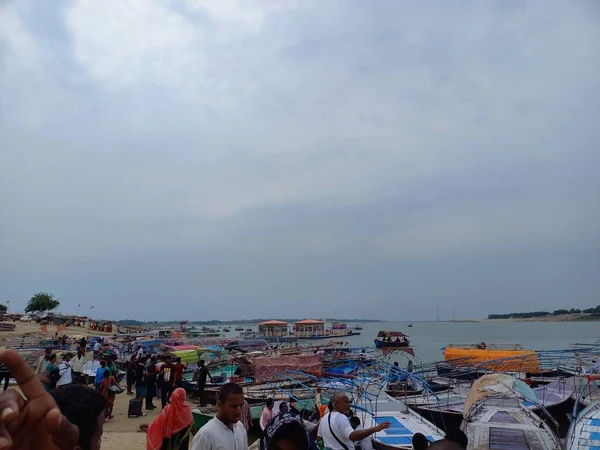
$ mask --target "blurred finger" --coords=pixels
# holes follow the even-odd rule
[[[0,358],[5,365],[6,365],[17,382],[21,390],[25,396],[30,401],[39,397],[44,397],[46,392],[42,384],[31,368],[23,358],[16,352],[10,348],[0,352]],[[54,403],[50,396],[47,397]]]
[[[59,448],[70,450],[78,446],[79,435],[79,431],[78,427],[74,425],[65,417],[61,414],[59,409],[53,407],[46,415],[44,419],[46,428],[52,437],[53,441]]]
[[[24,408],[26,403],[23,397],[15,390],[8,390],[0,395],[0,422],[3,423],[10,422],[17,418],[19,412]]]
[[[5,423],[0,422],[0,450],[9,448],[12,444],[12,440],[10,434],[6,428],[7,427],[3,424]]]

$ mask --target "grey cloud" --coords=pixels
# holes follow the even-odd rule
[[[218,318],[278,315],[330,315],[350,304],[353,314],[385,318],[397,304],[415,318],[429,318],[434,307],[449,304],[473,317],[495,311],[498,300],[514,309],[564,306],[571,303],[568,289],[575,290],[582,307],[596,302],[600,219],[597,145],[600,108],[599,16],[593,4],[451,4],[434,6],[379,2],[376,8],[361,2],[244,3],[229,9],[225,3],[143,2],[88,4],[73,1],[37,8],[30,2],[9,2],[0,8],[0,270],[0,297],[22,305],[35,290],[55,291],[70,307],[81,302],[95,303],[98,315],[161,318],[167,301],[174,317]],[[133,305],[143,299],[147,311],[140,313]],[[108,26],[100,30],[93,22],[100,17]]]

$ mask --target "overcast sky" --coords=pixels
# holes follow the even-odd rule
[[[21,311],[34,292],[50,291],[61,299],[61,312],[88,312],[107,318],[167,319],[236,319],[262,317],[364,317],[394,320],[433,320],[439,306],[441,318],[477,318],[492,313],[600,305],[600,4],[594,1],[468,2],[200,0],[0,1],[0,300]]]

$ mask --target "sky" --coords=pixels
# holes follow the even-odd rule
[[[479,318],[494,313],[600,305],[600,5],[596,1],[497,2],[435,2],[284,0],[84,0],[60,1],[0,0],[0,301],[18,312],[37,291],[53,292],[61,301],[60,311],[112,319],[173,320],[328,317],[416,320],[459,318]]]

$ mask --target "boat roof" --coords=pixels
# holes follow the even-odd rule
[[[398,331],[393,331],[381,330],[380,332],[379,330],[377,337],[403,337],[408,336],[403,333]]]
[[[266,325],[283,325],[287,326],[288,324],[287,322],[278,320],[270,320],[266,321],[258,323],[259,326]]]
[[[322,321],[313,319],[306,319],[299,321],[295,322],[296,325],[300,324],[301,325],[319,324],[323,324],[326,322]]]

